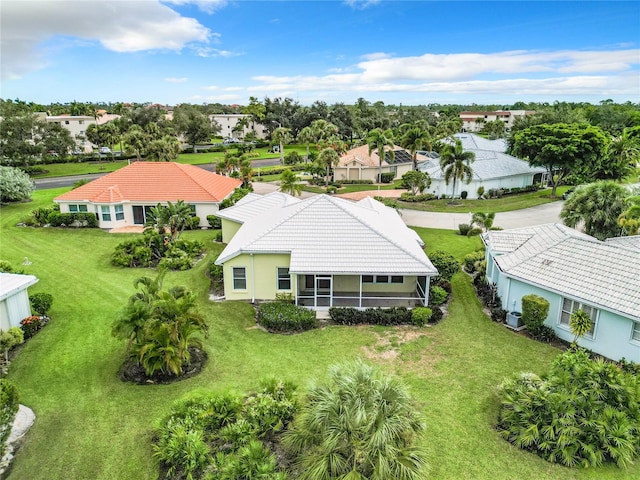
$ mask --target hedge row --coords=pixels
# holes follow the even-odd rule
[[[316,312],[305,308],[296,306],[290,303],[284,302],[262,303],[258,309],[256,322],[271,332],[298,332],[317,328],[318,324],[316,317]]]

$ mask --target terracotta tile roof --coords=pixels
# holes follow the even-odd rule
[[[55,198],[56,201],[89,201],[95,203],[116,203],[124,201],[157,202],[184,200],[186,202],[220,202],[242,183],[240,180],[212,173],[195,166],[169,162],[136,162],[97,179],[89,183]]]

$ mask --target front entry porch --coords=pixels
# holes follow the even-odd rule
[[[379,308],[386,308],[400,306],[410,308],[428,305],[429,277],[421,276],[385,275],[297,275],[296,305],[316,309],[327,309],[330,307]]]

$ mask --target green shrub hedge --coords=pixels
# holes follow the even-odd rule
[[[446,290],[441,287],[437,285],[433,285],[430,289],[430,293],[429,298],[430,302],[435,305],[441,305],[447,301],[449,294]]]
[[[53,296],[47,293],[41,292],[29,296],[30,303],[33,311],[40,315],[47,315],[52,305],[53,300]]]
[[[392,172],[388,172],[390,173],[383,173],[380,175],[380,179],[381,183],[389,183],[393,182],[394,178],[395,178],[396,174]]]
[[[405,192],[401,194],[400,199],[401,201],[410,202],[420,202],[433,200],[437,198],[434,194],[422,194],[414,195],[409,192]]]
[[[411,310],[412,323],[417,326],[421,327],[428,323],[431,318],[433,311],[428,307],[418,307]]]
[[[303,307],[299,307],[287,302],[273,302],[271,303],[264,303],[259,306],[257,314],[257,322],[269,331],[281,333],[288,332],[298,332],[312,329],[317,327],[318,323],[316,317],[316,312]]]
[[[432,263],[439,273],[439,277],[444,279],[450,282],[454,274],[460,271],[460,265],[456,259],[450,254],[443,251],[437,250],[428,255],[428,256]]]
[[[408,325],[412,324],[412,312],[405,307],[377,308],[369,308],[362,310],[350,307],[330,307],[329,312],[330,318],[334,323],[342,325],[357,325],[361,324],[380,325]]]
[[[66,227],[89,228],[96,228],[99,224],[98,220],[95,214],[86,212],[70,213],[62,213],[54,211],[48,215],[47,222],[54,227]]]
[[[19,403],[17,391],[14,385],[5,379],[0,379],[0,459],[4,454],[5,448],[5,444],[10,434],[14,419],[19,407]]]

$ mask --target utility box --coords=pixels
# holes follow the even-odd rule
[[[517,329],[522,328],[524,325],[522,321],[522,314],[519,312],[508,312],[506,316],[507,325],[512,328]]]

